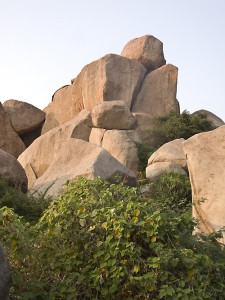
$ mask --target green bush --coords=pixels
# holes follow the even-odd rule
[[[17,299],[125,299],[224,299],[225,289],[225,252],[216,241],[214,236],[199,240],[192,233],[194,223],[184,208],[178,212],[170,207],[159,209],[155,208],[155,200],[141,197],[138,189],[109,183],[99,178],[92,181],[81,178],[73,182],[68,182],[66,192],[53,201],[37,224],[33,226],[23,222],[11,209],[4,207],[0,208],[0,238],[9,255],[12,271],[13,287],[11,291],[11,298]]]
[[[196,134],[203,132],[209,131],[215,129],[215,126],[208,120],[204,114],[191,114],[185,111],[180,114],[172,113],[166,116],[157,118],[155,119],[155,123],[152,130],[150,132],[150,136],[154,136],[155,144],[154,146],[159,147],[167,142],[171,141],[175,139],[182,138],[187,139]]]
[[[140,143],[138,144],[137,145],[138,154],[139,162],[139,171],[141,172],[145,171],[146,166],[147,168],[147,163],[150,156],[154,153],[155,149],[150,144],[144,143]]]
[[[41,216],[43,212],[49,205],[51,199],[45,196],[45,194],[40,194],[28,192],[24,193],[22,186],[12,186],[5,178],[0,178],[0,208],[6,206],[13,209],[15,213],[23,217],[24,220],[30,222],[37,222]]]
[[[180,174],[166,174],[168,175],[163,175],[155,179],[150,185],[150,193],[151,197],[155,200],[157,208],[161,209],[166,209],[166,210],[170,209],[178,212],[191,211],[192,203],[192,193],[191,189],[190,180],[186,175]]]

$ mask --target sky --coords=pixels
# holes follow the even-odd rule
[[[126,43],[132,39],[148,34],[152,35],[162,41],[164,46],[164,55],[167,62],[177,66],[179,70],[178,77],[177,97],[182,111],[186,109],[191,113],[200,109],[205,109],[211,111],[225,121],[225,0],[102,0],[0,0],[0,99],[2,103],[9,99],[16,99],[30,103],[41,109],[49,105],[53,93],[62,86],[70,83],[71,79],[75,78],[85,65],[109,53],[120,54]]]

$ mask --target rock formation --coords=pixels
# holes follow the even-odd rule
[[[134,181],[132,171],[137,172],[139,162],[137,144],[147,141],[149,142],[149,131],[155,118],[166,115],[171,112],[180,113],[179,104],[176,98],[178,69],[174,66],[166,63],[163,52],[163,43],[149,34],[132,40],[125,45],[121,55],[108,54],[85,66],[71,84],[59,88],[53,95],[51,103],[44,109],[44,113],[30,105],[16,100],[9,100],[4,103],[4,107],[0,105],[0,122],[1,127],[0,142],[0,148],[16,157],[21,154],[18,159],[25,170],[28,180],[28,187],[46,188],[46,184],[54,182],[51,192],[60,190],[59,186],[67,179],[82,175],[92,178],[97,175],[112,179],[113,170],[119,170],[124,174],[132,174],[128,181]],[[150,157],[146,171],[147,177],[151,179],[165,173],[175,172],[186,174],[187,168],[181,140],[176,140],[164,145]],[[217,126],[224,122],[209,112],[201,111]],[[107,171],[101,169],[101,163]],[[110,163],[107,168],[107,158]]]
[[[212,131],[198,134],[186,140],[183,144],[184,153],[186,154],[188,167],[192,189],[192,199],[194,204],[193,209],[193,216],[199,220],[198,228],[196,228],[196,232],[210,233],[220,229],[225,225],[225,191],[224,187],[225,177],[225,126],[222,126]],[[221,242],[225,243],[225,233]]]

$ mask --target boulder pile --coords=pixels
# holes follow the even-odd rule
[[[93,178],[99,176],[113,182],[118,174],[120,179],[130,185],[137,185],[137,175],[139,164],[138,145],[149,140],[149,131],[155,118],[173,113],[180,114],[179,103],[176,98],[178,70],[176,66],[166,63],[164,56],[162,42],[150,34],[132,40],[126,44],[120,55],[114,54],[108,54],[85,66],[69,85],[64,85],[55,92],[49,105],[42,111],[32,105],[22,101],[14,100],[8,100],[0,105],[0,176],[6,178],[16,185],[22,183],[31,190],[46,191],[50,196],[62,192],[62,187],[66,180],[82,176]],[[217,129],[208,133],[199,134],[185,141],[181,139],[175,140],[164,145],[149,158],[146,173],[147,179],[152,180],[162,174],[172,173],[190,174],[194,203],[206,198],[202,206],[195,205],[192,214],[200,220],[200,231],[208,233],[225,225],[223,183],[225,179],[224,166],[225,157],[224,122],[212,113],[204,110],[194,112],[203,114],[216,126],[222,126]]]

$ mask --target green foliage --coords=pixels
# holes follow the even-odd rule
[[[109,183],[99,178],[92,181],[81,178],[73,182],[68,182],[65,193],[53,201],[37,224],[32,226],[24,222],[10,209],[4,206],[0,210],[0,238],[9,255],[12,269],[13,288],[11,292],[12,299],[47,299],[52,300],[63,299],[224,299],[225,289],[225,252],[216,241],[214,236],[199,240],[192,235],[193,223],[185,208],[178,212],[169,206],[156,209],[155,200],[141,197],[138,189]],[[170,185],[169,191],[172,196],[178,197]]]
[[[144,143],[138,143],[137,146],[139,162],[139,171],[141,172],[145,171],[149,157],[152,155],[155,150],[150,144]]]
[[[167,175],[163,175],[157,178],[151,183],[150,188],[150,194],[152,198],[156,201],[157,208],[164,209],[165,207],[166,211],[168,208],[174,211],[179,212],[186,211],[190,211],[192,206],[192,194],[190,182],[189,178],[185,175],[179,174],[169,174]]]
[[[209,131],[215,128],[211,122],[207,120],[205,114],[192,114],[192,116],[189,112],[185,111],[180,114],[172,113],[166,116],[157,118],[153,127],[153,129],[150,133],[151,136],[154,136],[155,146],[159,147],[165,143],[175,139],[182,138],[187,139],[196,134],[203,132]]]
[[[13,209],[15,213],[23,217],[25,221],[33,222],[37,222],[41,216],[43,212],[48,206],[51,200],[43,194],[37,194],[29,192],[25,193],[23,192],[23,188],[20,186],[12,186],[8,181],[3,178],[0,178],[0,208],[6,206]]]

